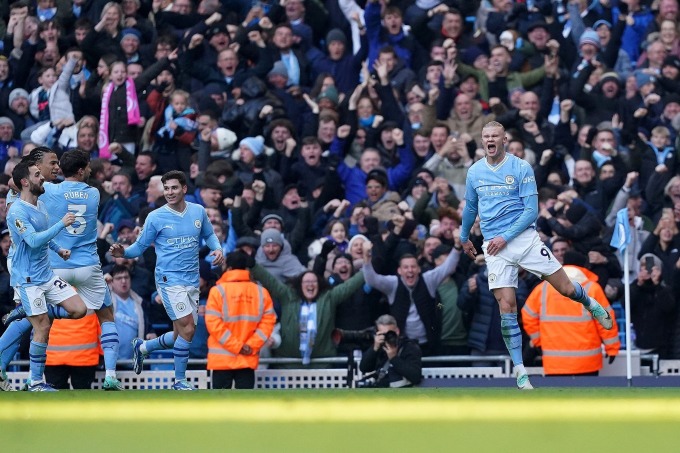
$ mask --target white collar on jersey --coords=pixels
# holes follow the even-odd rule
[[[505,162],[509,159],[509,154],[506,153],[505,157],[502,161],[495,165],[491,165],[486,158],[485,156],[484,160],[485,164],[489,170],[495,172],[502,167]]]

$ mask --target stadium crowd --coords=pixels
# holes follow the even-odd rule
[[[583,280],[599,286],[610,303],[620,301],[629,284],[637,348],[668,358],[680,358],[680,161],[680,37],[678,0],[359,0],[121,0],[22,0],[1,6],[0,17],[0,157],[0,221],[5,222],[5,202],[13,167],[36,146],[49,146],[59,155],[76,146],[91,155],[91,183],[100,193],[98,248],[102,266],[111,288],[120,343],[119,360],[132,358],[131,339],[151,339],[173,328],[154,286],[155,254],[151,247],[137,259],[115,258],[108,252],[111,243],[134,244],[148,214],[165,203],[161,175],[173,169],[185,172],[190,186],[185,199],[203,206],[226,255],[238,248],[255,258],[251,276],[271,293],[277,320],[261,354],[302,359],[303,366],[319,366],[309,359],[348,354],[355,348],[378,350],[373,335],[377,318],[391,314],[411,355],[505,355],[498,306],[490,291],[483,255],[473,260],[458,251],[467,168],[485,155],[480,142],[483,124],[494,120],[505,126],[508,152],[532,164],[539,192],[538,232],[558,262],[583,270]],[[199,322],[190,348],[191,358],[207,358],[209,343],[205,304],[223,270],[210,267],[207,246],[201,255]],[[631,235],[629,273],[624,275],[622,257],[609,245],[618,210],[628,207]],[[15,308],[5,262],[11,240],[5,226],[0,239],[0,313]],[[520,309],[541,281],[523,272],[516,295]],[[526,357],[541,353],[536,324],[530,321]],[[469,237],[480,251],[482,236],[477,223]],[[318,302],[310,314],[302,301]],[[535,303],[524,318],[541,310]]]

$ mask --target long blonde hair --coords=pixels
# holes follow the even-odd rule
[[[118,28],[121,29],[124,27],[124,13],[120,4],[116,2],[111,1],[106,3],[101,12],[100,17],[101,21],[105,16],[109,10],[109,9],[114,8],[116,9],[118,13],[120,18]]]

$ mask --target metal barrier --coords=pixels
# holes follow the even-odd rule
[[[255,371],[255,387],[259,389],[294,389],[307,388],[312,389],[353,388],[357,380],[362,377],[354,358],[340,357],[312,359],[312,364],[330,364],[343,367],[332,368],[278,369],[259,369]],[[496,356],[450,356],[424,357],[422,374],[425,379],[494,378],[504,378],[511,377],[511,361],[509,356],[500,355]],[[138,375],[131,371],[119,370],[117,374],[124,387],[131,390],[170,389],[174,380],[174,370],[145,371]],[[657,354],[640,355],[641,359],[651,363],[650,367],[640,373],[643,375],[680,375],[680,360],[659,360]],[[188,369],[187,378],[197,389],[209,389],[211,382],[210,372],[204,369]],[[490,367],[456,367],[426,366],[445,362],[475,362],[480,360],[497,362],[500,366]],[[30,375],[27,371],[8,372],[8,379],[15,389],[19,389]],[[301,364],[300,359],[274,358],[260,360],[261,365],[288,365]],[[173,365],[173,359],[145,359],[145,365]],[[104,371],[97,371],[92,389],[101,389],[105,375]],[[206,359],[190,359],[189,363],[191,367],[205,367]],[[527,370],[533,375],[543,375],[543,369],[539,367],[531,367]],[[29,361],[17,361],[12,365],[27,367]],[[120,361],[119,366],[130,366],[132,361]]]

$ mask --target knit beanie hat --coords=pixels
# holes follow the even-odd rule
[[[241,140],[240,146],[246,146],[252,151],[255,156],[259,156],[263,152],[264,148],[264,139],[261,135],[256,137],[247,137]]]
[[[328,86],[324,91],[320,93],[317,99],[317,101],[319,101],[324,98],[328,99],[335,104],[338,104],[339,100],[339,97],[337,89],[333,86]]]
[[[261,235],[261,244],[262,246],[273,243],[277,244],[281,246],[284,244],[282,234],[278,229],[270,228],[263,231]]]
[[[589,28],[584,31],[579,40],[579,48],[585,44],[591,44],[595,46],[599,51],[601,48],[601,46],[598,34],[592,29]]]
[[[2,117],[0,117],[0,126],[5,125],[10,125],[14,130],[14,124],[12,120],[8,117],[4,116]]]
[[[329,31],[326,37],[326,43],[327,45],[334,41],[339,41],[343,43],[345,45],[347,45],[347,39],[345,35],[340,29],[336,28],[334,28]]]
[[[348,245],[347,250],[350,251],[354,242],[355,242],[358,240],[362,239],[365,241],[369,241],[369,240],[365,235],[361,234],[356,234],[350,239]]]
[[[283,62],[279,60],[274,63],[273,67],[269,72],[267,75],[270,76],[275,75],[279,75],[288,79],[289,75],[284,63]]]
[[[21,88],[16,88],[10,92],[8,100],[8,105],[10,105],[18,98],[22,97],[28,100],[29,99],[29,95],[27,91]]]
[[[618,83],[622,82],[621,81],[619,76],[618,73],[614,72],[608,72],[603,74],[600,78],[600,83],[603,84],[608,80],[612,80]]]
[[[230,130],[225,128],[217,128],[215,131],[215,135],[217,139],[218,145],[218,150],[225,150],[230,148],[236,142],[237,138],[236,134]]]
[[[265,215],[262,219],[261,223],[264,227],[264,225],[268,220],[275,220],[279,222],[282,228],[283,228],[284,224],[283,218],[279,215],[274,213],[272,213]]]
[[[641,71],[635,71],[634,75],[638,89],[645,85],[649,83],[655,83],[655,78],[653,75],[647,74]]]

